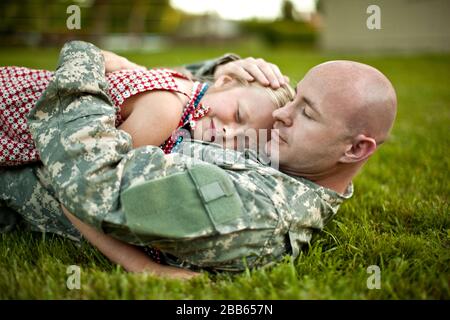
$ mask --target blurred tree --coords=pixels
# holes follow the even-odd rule
[[[169,0],[37,0],[0,0],[0,45],[12,46],[21,45],[33,46],[38,45],[59,45],[70,39],[77,39],[91,41],[96,43],[106,36],[120,34],[119,37],[128,35],[133,36],[138,40],[142,40],[147,34],[172,35],[176,33],[182,19],[185,14],[172,7]],[[75,4],[81,8],[81,29],[68,30],[66,23],[68,16],[67,7]]]
[[[128,21],[128,30],[130,34],[135,35],[139,35],[144,33],[146,29],[146,20],[148,12],[149,6],[151,5],[148,1],[142,0],[132,0],[131,10]]]
[[[106,0],[95,0],[92,10],[95,12],[95,18],[93,22],[93,33],[94,37],[99,38],[103,36],[108,33],[109,29],[110,15],[110,5],[111,7],[110,1]]]
[[[172,34],[174,34],[178,29],[183,18],[184,14],[180,11],[176,9],[175,9],[171,6],[167,6],[162,14],[160,27],[161,33]]]
[[[284,0],[282,3],[282,18],[283,20],[292,21],[296,20],[295,17],[295,9],[293,3],[289,0]]]
[[[150,5],[146,27],[149,32],[157,33],[161,33],[165,31],[163,28],[163,21],[165,13],[170,8],[170,4],[169,0],[153,0],[149,2]]]

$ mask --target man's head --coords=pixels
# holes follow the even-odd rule
[[[275,120],[274,128],[279,130],[279,136],[272,132],[272,139],[265,148],[270,150],[270,144],[279,143],[279,159],[280,169],[285,172],[317,180],[355,168],[359,169],[368,158],[388,136],[395,118],[397,101],[395,91],[389,80],[379,70],[367,65],[350,61],[331,61],[319,65],[311,69],[297,85],[295,99],[273,113]]]

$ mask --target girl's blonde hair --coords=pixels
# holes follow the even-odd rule
[[[276,106],[277,109],[282,107],[289,102],[293,100],[295,96],[295,92],[293,88],[292,88],[290,84],[286,84],[277,89],[273,89],[272,87],[268,87],[264,86],[258,82],[254,81],[250,82],[238,76],[230,75],[231,78],[237,81],[237,85],[246,86],[253,86],[263,88],[268,94],[272,101]],[[232,84],[229,86],[225,86],[221,88],[217,88],[213,87],[207,90],[213,92],[223,91],[236,86],[236,84]]]
[[[264,86],[256,81],[249,82],[243,78],[236,75],[228,75],[237,81],[239,85],[248,86],[255,86],[263,88],[268,94],[275,105],[277,109],[282,107],[290,101],[294,99],[295,95],[295,91],[289,83],[281,86],[280,88],[276,89],[269,87]],[[207,76],[199,79],[191,74],[187,69],[178,67],[179,68],[171,68],[184,74],[192,81],[205,81],[211,84],[215,82],[214,76]],[[226,86],[221,88],[211,87],[207,90],[210,92],[217,92],[229,89],[231,87],[237,86],[233,83],[230,87]]]
[[[295,95],[295,91],[291,86],[290,84],[284,84],[286,85],[282,85],[279,89],[274,89],[270,87],[264,87],[265,91],[268,93],[272,100],[276,105],[277,109],[282,107],[294,99]]]

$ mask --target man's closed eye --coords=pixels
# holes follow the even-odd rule
[[[307,118],[312,120],[312,117],[307,114],[306,111],[306,107],[303,107],[302,110],[302,114]]]
[[[236,109],[236,114],[235,119],[236,117],[236,122],[239,123],[241,122],[240,111],[239,104]]]

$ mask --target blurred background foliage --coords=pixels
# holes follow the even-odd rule
[[[212,12],[199,14],[188,13],[174,7],[169,0],[134,0],[130,1],[108,0],[82,0],[78,1],[60,0],[1,0],[0,5],[0,46],[59,46],[71,39],[79,39],[95,42],[114,49],[140,49],[155,50],[164,45],[202,43],[215,44],[251,42],[258,41],[271,45],[296,42],[300,44],[313,45],[317,37],[318,28],[314,24],[312,20],[308,21],[298,13],[291,1],[287,0],[281,2],[280,15],[277,19],[266,20],[258,19],[233,21],[224,19]],[[66,22],[70,14],[66,12],[68,5],[78,5],[81,10],[81,29],[68,30]]]
[[[266,49],[282,46],[301,46],[328,51],[376,53],[390,54],[399,52],[406,53],[450,52],[450,20],[448,16],[450,0],[342,0],[338,1],[330,0],[129,0],[1,0],[0,5],[0,47],[60,47],[64,42],[74,39],[89,41],[109,50],[159,52],[178,46],[219,47],[223,49],[257,44]],[[74,14],[67,9],[72,5],[77,5],[80,10],[80,29],[70,29],[67,23]],[[370,22],[379,19],[379,28],[370,28]]]

